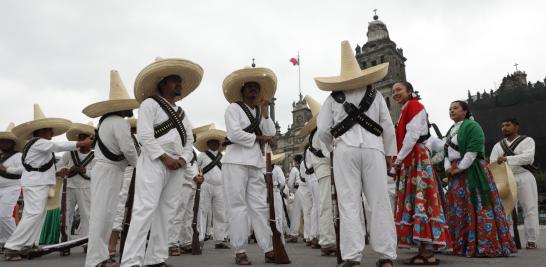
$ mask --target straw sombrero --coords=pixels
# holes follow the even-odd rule
[[[504,208],[505,214],[509,215],[516,206],[517,198],[517,184],[514,176],[509,166],[505,163],[499,164],[494,162],[489,164],[489,168],[492,174]]]
[[[141,70],[136,79],[134,85],[134,93],[137,101],[141,102],[150,97],[158,94],[157,88],[157,84],[164,78],[171,75],[176,75],[182,78],[182,95],[174,98],[177,101],[181,100],[195,90],[199,85],[203,76],[203,70],[200,65],[188,60],[175,58],[171,58],[163,59],[158,57],[155,61]]]
[[[72,124],[69,129],[66,133],[66,136],[69,141],[78,141],[78,136],[81,134],[85,134],[91,136],[95,135],[95,128],[92,121],[87,124],[77,123],[72,123]]]
[[[388,63],[384,63],[362,70],[359,65],[356,59],[353,51],[348,41],[344,40],[341,44],[341,68],[339,76],[327,77],[318,77],[314,78],[315,82],[319,89],[326,91],[346,91],[355,89],[364,88],[368,85],[381,81],[387,74],[388,70]]]
[[[201,133],[206,131],[210,129],[215,129],[215,124],[213,123],[209,124],[208,124],[201,126],[193,128],[192,129],[192,133],[195,135],[199,135]]]
[[[312,130],[316,128],[317,126],[317,118],[321,107],[320,103],[319,103],[310,96],[306,95],[304,99],[309,107],[313,116],[303,127],[300,131],[300,135],[306,136],[310,134]]]
[[[283,161],[285,159],[286,155],[286,153],[278,153],[280,154],[275,154],[271,156],[271,163],[274,164],[278,164],[278,163]]]
[[[11,140],[15,142],[15,149],[16,151],[20,151],[23,148],[24,144],[23,140],[18,138],[17,137],[12,131],[15,125],[13,124],[15,123],[10,123],[7,128],[4,132],[0,132],[0,139],[9,140]]]
[[[137,126],[137,119],[133,117],[129,117],[131,118],[127,118],[128,123],[129,121],[130,127],[131,128],[136,128]]]
[[[40,129],[51,128],[53,129],[53,136],[57,136],[65,133],[69,128],[72,123],[68,120],[60,118],[47,118],[42,111],[38,104],[34,104],[34,120],[21,124],[13,128],[12,132],[19,138],[22,140],[27,140],[33,137],[33,132]]]
[[[94,118],[102,116],[109,113],[122,111],[127,110],[132,110],[138,108],[139,104],[136,100],[130,97],[123,83],[117,70],[111,70],[110,75],[110,87],[109,100],[94,103],[84,108],[82,112],[89,117]]]
[[[222,130],[218,129],[209,129],[205,131],[198,134],[197,135],[197,139],[194,145],[199,152],[204,152],[208,150],[207,142],[211,140],[217,140],[221,143],[225,140],[226,136],[226,132]],[[221,151],[223,147],[221,145],[219,149]]]
[[[54,186],[49,189],[48,193],[47,206],[47,210],[50,210],[55,209],[60,207],[61,194],[62,192],[61,191],[63,183],[63,179],[58,177],[56,177],[56,182]]]
[[[226,99],[230,103],[238,101],[242,101],[241,88],[247,82],[255,82],[260,84],[260,93],[258,97],[258,103],[264,100],[269,101],[275,95],[277,83],[277,78],[274,72],[267,68],[255,68],[245,67],[247,68],[240,69],[233,72],[224,79],[223,84],[223,92]]]

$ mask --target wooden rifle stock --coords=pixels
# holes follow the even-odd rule
[[[119,259],[121,263],[121,261],[123,254],[125,242],[127,237],[132,216],[132,212],[134,200],[135,189],[135,185],[136,167],[133,171],[132,177],[130,183],[127,199],[125,205],[125,213],[122,232],[121,233],[120,242]]]
[[[334,153],[330,151],[330,160],[331,182],[331,196],[333,216],[335,233],[336,235],[336,251],[337,265],[342,264],[343,261],[341,256],[340,247],[340,225],[339,210],[337,198],[337,194],[334,177],[334,166],[333,161]]]
[[[267,200],[269,208],[269,222],[272,232],[272,236],[273,250],[276,264],[287,264],[291,263],[291,262],[287,254],[286,250],[282,241],[282,236],[278,229],[277,230],[275,211],[273,189],[272,171],[271,156],[271,149],[267,143],[266,146],[266,172],[265,179],[266,177],[267,195]]]
[[[199,206],[200,198],[201,184],[203,183],[197,183],[195,195],[194,200],[193,211],[192,228],[193,232],[192,239],[192,255],[198,255],[202,254],[202,252],[199,239],[199,232],[197,227],[199,212]]]

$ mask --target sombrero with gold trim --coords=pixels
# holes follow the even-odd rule
[[[24,141],[25,141],[33,137],[34,131],[42,129],[49,128],[53,129],[53,136],[57,136],[65,133],[69,128],[71,124],[70,120],[59,118],[50,118],[46,117],[38,104],[34,104],[34,120],[18,125],[12,129],[12,132],[19,138]]]
[[[226,77],[223,82],[223,92],[226,99],[230,104],[237,101],[242,101],[241,89],[244,84],[248,82],[257,82],[260,86],[260,92],[258,96],[258,103],[265,100],[270,101],[275,94],[277,85],[277,78],[274,72],[268,68],[255,68],[245,67],[247,68],[240,69],[233,72]]]
[[[362,70],[359,65],[355,57],[353,50],[347,40],[341,42],[341,64],[340,73],[338,76],[326,77],[318,77],[314,78],[316,84],[319,89],[326,91],[346,91],[355,89],[364,88],[368,85],[381,81],[388,73],[388,63],[384,63]]]
[[[134,99],[130,97],[123,83],[117,70],[111,70],[110,75],[110,88],[109,99],[105,101],[101,101],[90,105],[84,108],[82,112],[89,117],[94,118],[102,116],[109,113],[117,112],[127,110],[131,110],[135,109],[139,107],[139,103]]]

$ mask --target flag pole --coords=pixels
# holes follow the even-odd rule
[[[299,50],[298,53],[297,57],[298,65],[298,79],[299,95],[300,101],[302,100],[301,85],[301,73],[300,68],[301,64],[300,59]]]

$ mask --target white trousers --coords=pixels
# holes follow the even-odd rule
[[[23,211],[22,218],[12,235],[7,241],[4,247],[13,250],[20,250],[24,247],[35,245],[39,239],[47,210],[46,206],[48,197],[48,192],[51,186],[52,185],[38,185],[36,186],[29,186],[23,187],[23,193],[25,205]]]
[[[109,258],[108,243],[110,238],[114,216],[115,216],[115,208],[118,203],[118,197],[123,177],[124,170],[119,166],[113,164],[97,161],[91,172],[91,188],[90,186],[91,198],[89,224],[89,236],[87,253],[85,266],[90,267],[95,266],[101,262]]]
[[[272,250],[272,233],[268,223],[269,215],[267,202],[266,185],[263,172],[257,167],[234,164],[228,164],[222,165],[222,171],[224,190],[224,194],[226,197],[226,203],[229,225],[229,232],[231,243],[234,248],[236,253],[246,252],[245,247],[247,243],[247,239],[250,233],[248,223],[249,217],[259,246],[266,253]]]
[[[303,211],[302,198],[302,194],[300,191],[301,185],[296,191],[294,194],[294,198],[291,204],[290,213],[291,224],[290,228],[289,235],[294,236],[299,236],[299,230],[301,223],[301,216]]]
[[[318,181],[316,178],[309,181],[309,187],[312,198],[312,203],[310,215],[310,219],[311,227],[310,231],[311,238],[318,238],[319,236],[319,224],[320,202],[320,191]]]
[[[532,173],[526,171],[522,173],[515,174],[517,185],[517,189],[518,203],[521,207],[523,211],[524,227],[525,235],[527,242],[537,242],[540,232],[539,228],[538,207],[538,197],[536,180]],[[513,224],[510,218],[510,224]]]
[[[313,204],[313,196],[311,192],[309,182],[307,184],[299,187],[296,194],[300,194],[301,205],[303,214],[304,232],[304,238],[307,240],[314,238],[313,233],[312,217],[313,211],[312,212]]]
[[[8,187],[1,187],[0,190],[0,247],[4,247],[3,246],[12,234],[16,227],[15,219],[13,217],[13,211],[17,203],[20,194],[21,188],[20,186],[10,186]]]
[[[176,211],[171,224],[172,226],[169,230],[168,237],[169,235],[169,246],[179,245],[184,246],[191,245],[193,236],[192,221],[193,223],[193,205],[194,207],[196,189],[192,183],[185,182],[182,186],[182,189],[178,197]],[[203,207],[204,203],[203,198],[203,191],[205,191],[206,185],[202,183],[200,194],[200,199],[199,212],[197,220],[197,227],[199,230],[199,240],[204,241],[205,232],[201,230],[202,226],[201,220]]]
[[[281,195],[280,190],[274,187],[273,190],[274,203],[275,213],[275,217],[277,230],[281,233],[281,236],[284,244],[284,229],[286,222],[285,216],[284,213],[282,196]]]
[[[90,188],[67,188],[66,201],[66,232],[70,237],[72,239],[83,236],[87,236],[89,231],[90,198]],[[74,236],[70,235],[73,221],[75,214],[75,210],[77,204],[80,217],[80,223],[78,228]]]
[[[223,189],[223,185],[215,185],[204,183],[202,187],[202,194],[201,198],[203,199],[201,226],[201,233],[206,233],[207,223],[207,219],[206,218],[210,210],[210,214],[212,217],[213,237],[216,242],[220,242],[225,240],[227,236],[227,232],[228,224],[226,216],[225,200],[224,195]]]
[[[336,239],[333,219],[331,193],[331,177],[327,176],[319,179],[320,201],[319,224],[319,245],[324,248],[336,246]],[[326,167],[330,167],[327,164]]]
[[[132,177],[132,174],[135,167],[129,166],[124,170],[124,176],[121,189],[118,198],[118,202],[112,228],[112,230],[118,231],[122,231],[122,226],[125,214],[125,210],[126,202],[128,197],[128,193]]]
[[[386,163],[384,154],[377,150],[371,149],[350,147],[339,143],[334,152],[334,178],[336,186],[340,213],[340,247],[343,260],[360,261],[365,247],[365,231],[363,226],[362,191],[369,202],[371,217],[369,223],[371,231],[371,244],[374,251],[378,253],[380,258],[396,259],[397,240],[392,210],[387,189],[387,182]]]
[[[136,176],[135,181],[135,195],[132,213],[132,217],[125,245],[121,266],[143,265],[151,265],[165,262],[168,257],[168,230],[171,226],[170,224],[175,215],[177,204],[175,200],[180,192],[183,176],[183,170],[179,169],[174,171],[168,170],[159,159],[151,160],[146,154],[142,154],[138,159]],[[150,235],[147,248],[146,247],[146,242],[148,231],[150,231]]]

